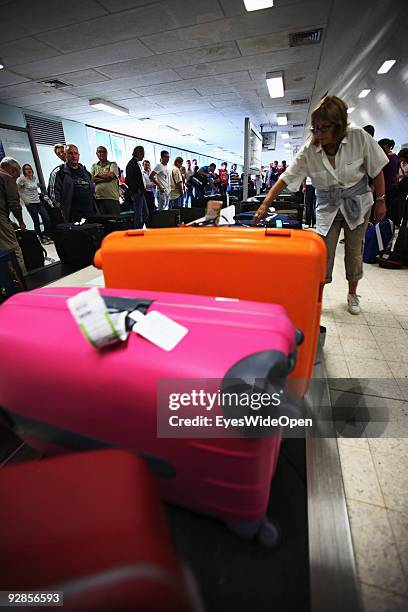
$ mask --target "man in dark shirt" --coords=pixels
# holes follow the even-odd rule
[[[80,154],[78,149],[74,144],[70,144],[65,147],[66,159],[65,164],[61,166],[56,175],[54,183],[50,195],[56,205],[61,207],[65,220],[71,222],[75,222],[94,214],[94,187],[91,175],[82,164],[79,163]]]
[[[149,213],[145,197],[145,187],[141,168],[139,163],[143,160],[145,154],[143,146],[136,146],[133,151],[132,158],[128,163],[126,167],[126,182],[128,189],[125,196],[129,199],[134,211],[134,227],[137,229],[143,228],[144,225]]]

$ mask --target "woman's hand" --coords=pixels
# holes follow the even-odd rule
[[[253,224],[259,223],[262,219],[266,217],[269,209],[269,205],[262,204],[261,205],[258,209],[254,215],[253,220]]]
[[[374,213],[374,219],[375,223],[377,223],[381,221],[386,215],[386,205],[384,200],[380,200],[375,204]]]

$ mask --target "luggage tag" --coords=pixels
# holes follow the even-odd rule
[[[117,342],[126,340],[128,335],[126,328],[126,320],[127,312],[111,313],[108,312],[104,301],[95,286],[72,297],[67,300],[67,304],[70,311],[87,340],[96,348],[101,348]]]
[[[157,311],[150,311],[145,315],[139,311],[135,311],[129,314],[129,318],[136,322],[132,331],[148,340],[152,343],[166,351],[170,351],[174,349],[184,337],[188,333],[188,329],[168,317]]]

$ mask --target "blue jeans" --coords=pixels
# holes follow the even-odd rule
[[[189,203],[189,201],[192,201],[193,195],[193,187],[188,187],[185,194],[184,206],[187,207],[188,207]]]
[[[169,194],[165,192],[163,193],[156,189],[156,193],[157,205],[159,211],[164,210],[168,208],[169,200]]]
[[[44,205],[39,202],[37,203],[32,203],[26,205],[27,210],[32,218],[35,230],[38,236],[42,238],[44,236],[49,236],[51,231],[51,224],[49,215]],[[40,222],[40,215],[42,220],[44,228],[43,232],[41,231]]]
[[[142,228],[146,221],[149,213],[145,197],[143,192],[138,193],[131,193],[131,200],[134,212],[134,226],[136,230]]]

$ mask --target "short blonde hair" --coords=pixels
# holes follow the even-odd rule
[[[345,136],[347,129],[347,106],[341,99],[335,96],[325,96],[319,103],[313,111],[311,117],[312,128],[314,128],[316,122],[320,119],[326,120],[335,125],[334,134],[335,141],[340,141]],[[315,145],[317,142],[315,135],[313,135],[311,139]]]
[[[174,165],[181,164],[183,163],[183,158],[179,156],[177,156],[174,160]]]

